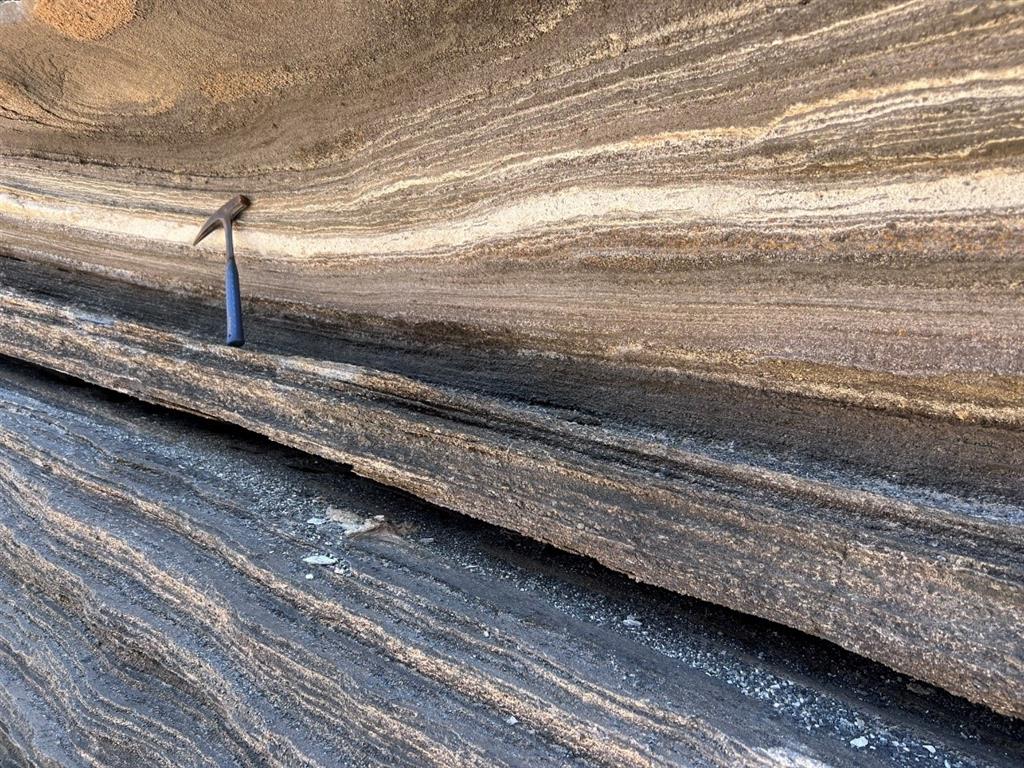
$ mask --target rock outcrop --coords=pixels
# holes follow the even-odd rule
[[[1024,755],[1024,726],[895,675],[821,641],[607,576],[577,558],[553,558],[543,547],[353,476],[343,468],[245,433],[136,403],[0,361],[0,764],[6,766],[81,765],[211,766],[698,765],[718,766],[817,765],[909,766],[926,757],[958,766],[1017,766]]]
[[[615,2],[560,1],[304,3],[301,11],[271,3],[110,3],[0,3],[0,252],[4,259],[0,350],[145,399],[245,426],[436,502],[584,554],[637,578],[798,627],[1014,716],[1024,712],[1024,311],[1021,277],[1024,272],[1024,12],[1017,2]],[[214,237],[190,249],[197,226],[225,199],[241,191],[254,199],[236,234],[251,344],[239,353],[218,348],[222,254]]]

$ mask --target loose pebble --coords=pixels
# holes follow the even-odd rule
[[[629,615],[621,622],[624,626],[632,628],[637,628],[642,626],[642,622],[636,619],[636,617]]]
[[[380,527],[380,522],[374,518],[369,519],[356,522],[348,521],[339,521],[342,527],[344,535],[348,537],[368,532]]]
[[[337,558],[327,555],[317,554],[315,555],[311,555],[303,558],[303,562],[308,564],[325,566],[328,565],[333,565],[337,563]]]
[[[853,747],[857,749],[862,749],[868,745],[868,740],[865,736],[861,736],[850,740],[849,744]]]

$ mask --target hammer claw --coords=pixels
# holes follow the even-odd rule
[[[193,246],[195,246],[214,230],[223,224],[219,217],[215,217],[208,220],[203,226],[193,242]]]
[[[236,217],[249,206],[250,202],[244,195],[238,195],[228,201],[209,217],[200,230],[193,243],[193,247],[219,227],[227,228]]]

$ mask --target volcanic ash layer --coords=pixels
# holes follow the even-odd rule
[[[1002,460],[1007,492],[989,499],[947,489],[958,485],[956,476],[942,478],[946,491],[878,478],[804,458],[750,450],[704,438],[658,435],[560,409],[483,396],[385,371],[294,353],[303,340],[312,353],[323,337],[301,334],[291,322],[249,313],[249,336],[265,345],[238,350],[195,337],[201,328],[220,329],[222,309],[181,298],[161,308],[158,292],[123,287],[124,314],[111,314],[102,279],[99,293],[81,293],[85,280],[60,289],[55,274],[13,263],[2,274],[14,287],[0,290],[0,351],[140,398],[237,424],[284,443],[353,466],[358,473],[467,514],[592,557],[639,579],[800,628],[1006,713],[1021,714],[1024,683],[1024,563],[1020,544],[1024,514],[1013,487],[1018,431],[828,404],[790,419],[872,437],[899,431],[904,441],[917,446],[921,472],[939,469],[929,451],[935,444],[958,445],[955,458],[965,474]],[[148,312],[160,322],[140,324],[128,317]],[[753,412],[760,404],[733,400],[733,407]]]
[[[441,504],[589,556],[637,578],[798,627],[1008,714],[1023,716],[1024,464],[1024,10],[1020,2],[709,0],[700,3],[566,0],[308,2],[300,14],[277,3],[107,3],[54,0],[0,6],[0,152],[1,350],[136,396],[237,423]],[[253,195],[236,235],[251,347],[238,354],[221,350],[223,250],[213,237],[191,249],[198,224],[237,192]]]
[[[911,766],[924,757],[961,768],[1018,766],[1024,757],[1024,723],[998,716],[796,632],[630,582],[603,569],[352,475],[342,467],[233,429],[157,409],[0,360],[0,763],[4,766],[452,766]]]

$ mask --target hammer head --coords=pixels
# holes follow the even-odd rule
[[[250,203],[249,199],[242,195],[237,195],[228,201],[209,217],[199,232],[193,243],[194,246],[218,227],[228,228],[232,221],[248,207]]]

